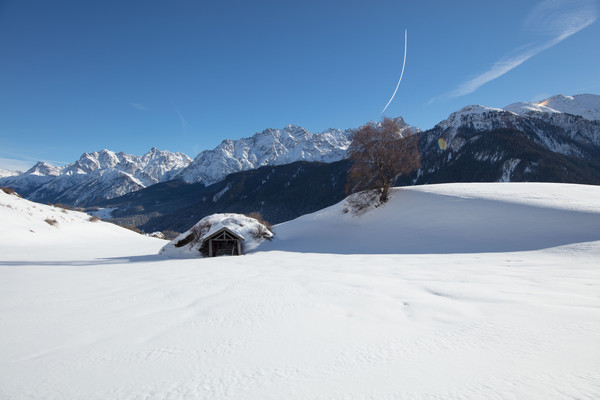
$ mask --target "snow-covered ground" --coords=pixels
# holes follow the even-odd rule
[[[0,399],[93,399],[600,399],[600,187],[551,184],[448,184],[394,190],[390,203],[356,218],[343,213],[344,203],[275,227],[276,238],[248,256],[185,260],[168,259],[156,253],[167,242],[142,236],[103,222],[90,222],[86,215],[40,205],[0,192]],[[57,220],[53,227],[43,219]]]
[[[323,210],[280,225],[275,230],[277,240],[261,247],[262,250],[274,249],[292,251],[345,254],[367,253],[378,254],[435,254],[501,252],[534,250],[568,244],[600,240],[600,186],[545,183],[452,183],[454,184],[426,185],[393,190],[391,203],[359,218],[342,212],[346,206],[343,202]]]

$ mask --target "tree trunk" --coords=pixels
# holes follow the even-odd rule
[[[386,202],[387,202],[388,198],[389,189],[390,185],[389,184],[385,184],[381,189],[381,194],[379,200],[380,203],[382,204]]]

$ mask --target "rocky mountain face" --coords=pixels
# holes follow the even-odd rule
[[[600,96],[582,95],[585,101],[578,97],[556,96],[539,103],[518,103],[499,109],[480,106],[468,106],[452,114],[433,128],[421,135],[419,148],[422,155],[422,167],[408,181],[405,177],[402,183],[411,184],[475,181],[544,181],[600,184],[600,120],[585,118],[600,116],[594,110],[600,109]],[[550,111],[548,105],[554,106]]]
[[[198,155],[190,165],[175,177],[189,183],[203,182],[206,186],[220,181],[232,173],[250,170],[265,166],[272,166],[283,165],[298,161],[319,162],[329,163],[347,158],[347,152],[354,129],[348,129],[344,131],[337,129],[329,129],[319,133],[312,133],[301,127],[293,125],[289,125],[281,129],[267,129],[250,137],[237,140],[225,140],[213,150],[204,151]],[[402,118],[397,117],[403,136],[422,132],[419,128],[407,124]],[[367,123],[377,125],[380,123],[371,121]]]
[[[40,161],[27,171],[18,175],[12,175],[0,178],[0,185],[10,187],[17,191],[21,195],[27,197],[34,191],[59,176],[64,167],[56,167]]]
[[[76,162],[65,167],[56,167],[39,161],[34,167],[20,175],[0,179],[0,184],[10,187],[29,199],[40,202],[57,203],[78,206],[83,206],[99,200],[114,198],[139,189],[170,179],[193,161],[183,153],[173,153],[152,148],[149,152],[141,156],[136,156],[104,150],[99,152],[85,153]]]
[[[188,167],[179,173],[176,177],[190,183],[203,182],[206,186],[218,182],[231,173],[255,169],[263,166],[285,165],[296,161],[333,162],[346,158],[346,153],[351,140],[351,130],[342,131],[338,129],[330,129],[320,133],[312,133],[301,127],[289,125],[282,129],[267,129],[250,137],[237,140],[225,140],[214,149],[201,152]]]

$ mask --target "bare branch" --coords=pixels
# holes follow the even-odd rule
[[[380,203],[387,202],[389,189],[400,175],[406,174],[420,167],[420,155],[418,149],[418,138],[414,136],[403,138],[401,132],[401,121],[388,118],[384,118],[378,126],[371,124],[364,125],[354,133],[352,142],[349,148],[349,158],[354,162],[349,172],[347,189],[351,193],[364,190],[377,190]]]

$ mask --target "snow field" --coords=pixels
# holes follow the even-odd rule
[[[73,265],[81,260],[94,263],[94,258],[102,258],[106,256],[128,256],[146,255],[154,252],[155,247],[165,243],[154,238],[150,240],[143,236],[115,225],[99,221],[95,222],[90,221],[91,216],[84,213],[36,203],[0,191],[0,261],[13,261],[18,265],[28,265],[33,261],[55,265]]]
[[[357,217],[350,212],[344,213],[348,206],[343,202],[318,212],[300,217],[295,220],[278,225],[275,229],[275,240],[260,247],[261,251],[276,250],[340,254],[435,254],[505,252],[541,249],[568,244],[600,240],[600,188],[596,186],[561,184],[529,183],[455,184],[427,185],[393,189],[389,203],[384,206]]]
[[[2,360],[1,397],[12,398],[246,398],[595,398],[599,393],[600,352],[597,345],[600,331],[597,256],[574,256],[564,248],[552,253],[538,252],[446,256],[443,261],[432,255],[349,256],[271,252],[236,258],[203,260],[160,260],[114,264],[53,267],[45,266],[2,269]]]
[[[91,399],[450,399],[595,399],[600,397],[600,244],[598,236],[598,188],[575,185],[501,185],[443,185],[397,190],[389,204],[356,218],[342,213],[343,204],[275,227],[279,238],[242,257],[174,260],[156,255],[166,241],[143,237],[109,224],[88,222],[83,214],[53,226],[26,213],[35,204],[0,195],[0,398]],[[418,243],[403,231],[427,222],[436,242],[446,225],[439,226],[440,214],[452,216],[448,225],[460,223],[461,238],[454,231],[446,231],[448,247],[423,246],[411,252],[372,254],[383,241],[397,246],[397,237]],[[557,246],[553,235],[531,237],[526,250],[496,251],[485,240],[509,240],[509,250],[517,245],[505,236],[528,228],[531,211],[545,218],[561,216],[563,226],[545,225],[561,240]],[[498,214],[487,229],[497,233],[480,238],[479,212],[489,213],[491,203]],[[329,247],[309,252],[308,247],[336,232],[347,236],[331,239]],[[404,210],[424,204],[432,215]],[[503,216],[516,227],[496,229]],[[464,253],[449,252],[465,240]],[[365,233],[383,232],[376,241]],[[295,241],[298,251],[283,251]],[[587,215],[588,226],[579,216]],[[92,238],[96,245],[85,246]]]

